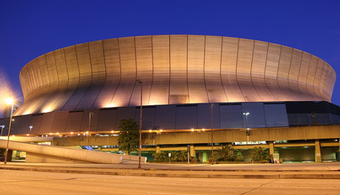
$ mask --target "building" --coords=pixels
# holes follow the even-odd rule
[[[143,155],[150,157],[154,152],[186,149],[190,144],[191,155],[196,156],[205,162],[209,157],[211,146],[211,129],[214,134],[214,147],[218,148],[224,144],[232,144],[235,150],[249,159],[249,149],[255,146],[261,146],[269,149],[271,154],[279,154],[283,161],[315,161],[339,159],[340,133],[340,108],[330,102],[336,78],[335,72],[331,66],[321,59],[308,53],[289,47],[272,43],[246,39],[216,36],[190,35],[157,35],[109,39],[80,44],[52,51],[33,60],[23,67],[20,73],[20,79],[25,100],[22,106],[14,113],[13,134],[31,136],[56,136],[52,144],[63,146],[82,146],[89,142],[94,147],[104,151],[117,151],[117,142],[118,124],[121,119],[134,118],[138,122],[141,97],[143,106]],[[6,119],[0,119],[0,123],[5,123]],[[142,83],[135,82],[138,78]]]

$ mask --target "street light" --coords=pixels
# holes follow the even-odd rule
[[[211,141],[212,147],[211,152],[212,150],[211,156],[212,154],[212,159],[211,163],[214,164],[214,160],[213,157],[214,159],[213,152],[214,143],[213,140],[213,105],[211,102]]]
[[[10,133],[12,122],[12,118],[14,106],[14,100],[11,98],[7,98],[6,100],[6,104],[9,105],[11,105],[11,111],[10,116],[9,127],[7,140],[7,144],[6,148],[5,157],[4,164],[7,164],[7,158],[8,154],[9,142]]]
[[[33,128],[33,126],[29,126],[30,134]]]
[[[88,150],[90,150],[89,143],[89,137],[91,130],[90,132],[91,128],[90,130],[91,126],[91,124],[93,112],[89,112],[89,131],[87,133],[87,140]]]
[[[250,113],[248,112],[244,112],[243,114],[246,118],[246,127],[248,130],[248,119],[247,118]]]
[[[1,129],[2,127],[1,132],[1,136],[2,136],[4,128],[5,128],[5,125],[0,125]]]
[[[139,131],[139,162],[138,169],[141,169],[141,153],[142,145],[142,141],[141,136],[142,138],[142,132],[141,134],[142,130],[142,93],[143,85],[141,80],[137,79],[136,82],[140,84],[141,84],[140,102],[140,123],[139,128],[140,126]]]
[[[244,112],[243,114],[246,118],[246,135],[249,136],[249,132],[248,123],[248,115],[251,113],[247,112]],[[247,139],[248,139],[248,138],[247,137]]]

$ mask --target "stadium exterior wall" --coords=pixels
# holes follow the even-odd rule
[[[246,39],[216,36],[190,35],[157,35],[109,39],[75,45],[50,52],[31,61],[20,71],[20,79],[25,100],[24,104],[15,112],[16,116],[51,112],[56,111],[66,111],[95,108],[139,106],[141,86],[135,82],[139,78],[143,84],[143,105],[163,105],[213,103],[244,102],[312,101],[330,101],[336,77],[335,73],[331,66],[319,58],[305,52],[292,48],[272,43]]]

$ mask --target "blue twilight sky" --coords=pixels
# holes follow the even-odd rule
[[[19,79],[19,72],[24,65],[33,59],[48,52],[71,45],[103,39],[132,36],[166,34],[191,34],[228,36],[252,39],[276,43],[299,49],[317,56],[329,63],[340,76],[340,0],[211,0],[199,1],[173,0],[169,1],[157,0],[0,0],[0,97],[9,85],[19,100],[23,101]],[[339,79],[335,86],[332,102],[340,106],[340,83]]]

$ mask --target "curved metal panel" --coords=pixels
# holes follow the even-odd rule
[[[135,56],[136,58],[135,49],[135,39],[134,37],[131,37],[127,38],[119,38],[119,45],[121,69],[121,78],[119,86],[114,96],[112,103],[114,105],[117,107],[125,106],[129,105],[130,100],[136,81],[136,61]]]
[[[305,95],[302,94],[300,88],[299,89],[298,79],[301,68],[301,65],[303,52],[299,50],[293,49],[290,68],[288,78],[288,82],[289,86],[294,94],[297,96],[298,100],[307,100],[305,96]]]
[[[316,91],[314,84],[314,82],[316,71],[318,60],[318,58],[314,56],[311,56],[310,62],[309,64],[309,68],[307,76],[306,86],[309,94],[314,97],[313,98],[313,99],[317,99],[319,98],[315,91]]]
[[[322,92],[320,90],[320,85],[322,77],[323,70],[323,66],[324,62],[321,60],[319,60],[317,65],[314,81],[314,87],[315,85],[317,95],[321,98],[322,96]]]
[[[222,37],[210,36],[206,36],[205,47],[205,66],[204,70],[205,74],[204,75],[207,90],[208,98],[210,103],[217,102],[227,102],[227,98],[222,85],[221,76],[221,59],[222,41]]]
[[[281,46],[276,44],[270,43],[268,45],[268,52],[266,61],[265,76],[265,82],[272,95],[273,99],[272,101],[283,101],[287,100],[287,98],[280,88],[278,83],[278,79],[279,65],[281,54]]]
[[[285,46],[281,46],[281,52],[279,64],[278,75],[278,83],[280,88],[287,98],[288,101],[297,101],[298,99],[295,95],[294,93],[289,86],[289,80],[288,82],[289,73],[291,66],[292,56],[293,48],[290,48]]]
[[[170,88],[170,52],[169,47],[170,43],[170,39],[169,35],[160,35],[156,36],[152,36],[153,59],[153,82],[150,96],[149,105],[169,104]]]
[[[97,41],[93,42],[90,42],[88,46],[89,57],[91,66],[91,69],[92,81],[90,86],[83,97],[79,103],[77,107],[77,109],[86,108],[90,106],[92,109],[92,106],[96,100],[105,82],[106,76],[105,72],[106,72],[105,68],[103,52],[102,41]]]
[[[313,100],[313,99],[308,92],[307,87],[307,78],[309,70],[311,58],[311,55],[307,53],[303,52],[302,57],[301,63],[300,70],[298,78],[298,85],[301,92],[305,94],[307,100]]]
[[[142,97],[143,105],[149,105],[150,94],[152,85],[153,75],[153,70],[152,49],[152,41],[151,36],[143,36],[141,37],[136,37],[135,39],[136,61],[137,67],[136,65],[137,71],[137,79],[141,80],[143,85],[143,92]],[[135,86],[129,105],[129,106],[133,106],[140,105],[140,97],[141,87],[139,84]]]
[[[207,92],[205,84],[204,73],[205,43],[205,37],[203,36],[193,35],[189,35],[188,38],[188,85],[189,99],[189,103],[199,103],[208,102]]]
[[[16,111],[15,116],[21,115],[66,110],[111,107],[139,106],[141,85],[135,83],[137,78],[143,82],[143,105],[231,102],[259,102],[282,101],[330,101],[336,78],[335,73],[331,66],[322,60],[310,54],[288,47],[266,42],[235,38],[215,36],[191,35],[156,35],[103,40],[80,44],[53,51],[37,58],[28,63],[20,72],[20,79],[25,100],[24,104]]]
[[[254,52],[252,61],[251,74],[251,78],[252,82],[262,101],[274,101],[274,99],[266,84],[265,79],[265,72],[268,67],[268,64],[266,64],[266,61],[268,57],[268,43],[259,41],[255,41],[254,46]]]
[[[222,55],[221,60],[222,58],[221,67],[221,77],[224,89],[226,93],[228,101],[231,102],[241,102],[245,101],[244,97],[239,87],[239,85],[237,81],[237,73],[236,75],[237,65],[238,53],[239,39],[235,38],[223,37],[223,42]]]
[[[261,101],[261,100],[256,91],[253,85],[251,78],[251,73],[253,56],[254,46],[254,40],[240,39],[239,42],[239,47],[237,65],[237,81],[243,94],[244,98],[246,102],[254,102]]]
[[[170,93],[169,104],[181,104],[188,103],[189,98],[188,97],[188,93],[187,70],[187,46],[188,42],[187,35],[170,35]]]
[[[114,105],[112,105],[112,100],[120,81],[121,70],[120,65],[120,59],[119,50],[118,39],[109,39],[107,40],[103,40],[102,44],[103,50],[104,59],[105,67],[105,83],[98,96],[93,106],[94,108],[103,107],[114,107]]]

